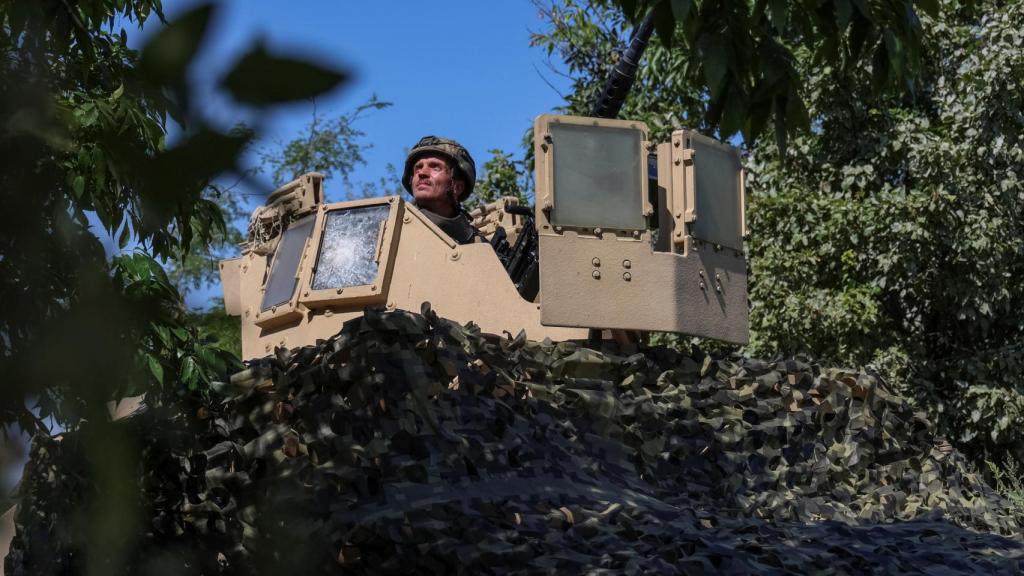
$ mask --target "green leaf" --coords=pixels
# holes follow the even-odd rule
[[[214,10],[213,4],[202,4],[186,13],[162,29],[143,47],[139,62],[141,73],[151,82],[158,85],[184,85],[187,71],[205,36]]]
[[[637,0],[616,0],[621,7],[626,18],[631,21],[635,21],[638,16],[638,4]]]
[[[127,245],[130,239],[130,227],[126,222],[122,227],[121,232],[119,236],[118,243],[119,249],[123,250]]]
[[[772,22],[776,30],[783,31],[788,23],[788,16],[789,12],[787,0],[769,0],[769,6]]]
[[[690,13],[693,6],[693,0],[671,0],[671,9],[675,19],[681,22],[686,23],[690,16]]]
[[[152,329],[157,335],[159,339],[165,348],[171,348],[173,344],[170,333],[167,327],[161,325],[151,324]]]
[[[196,374],[197,367],[194,359],[190,356],[185,358],[182,364],[181,381],[186,384],[189,390],[195,390]]]
[[[255,106],[264,106],[312,98],[335,88],[347,80],[347,73],[340,71],[326,68],[300,60],[269,54],[261,44],[257,44],[254,48],[243,56],[222,80],[222,84],[238,101]]]
[[[933,18],[939,18],[940,6],[939,0],[916,0],[915,3],[924,13]]]
[[[151,355],[147,355],[148,366],[155,379],[162,385],[164,384],[164,370],[162,365],[157,358]]]
[[[725,95],[726,101],[723,111],[720,126],[720,136],[724,139],[731,137],[743,127],[747,116],[747,108],[744,96],[740,90],[734,88],[726,91]]]
[[[655,29],[662,44],[666,48],[671,48],[676,21],[672,13],[671,6],[667,0],[663,0],[654,7],[654,21]]]
[[[840,34],[844,33],[853,15],[853,7],[850,2],[850,0],[835,0],[835,9],[836,23]]]
[[[728,69],[728,59],[723,37],[716,33],[710,33],[702,36],[698,42],[698,46],[701,54],[705,78],[709,89],[713,95],[717,94],[721,88]]]
[[[85,181],[83,176],[77,175],[74,179],[72,184],[72,188],[76,197],[77,198],[81,198],[85,188]]]

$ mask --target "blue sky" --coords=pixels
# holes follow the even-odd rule
[[[352,82],[316,101],[317,110],[328,114],[347,112],[374,95],[395,105],[391,108],[370,112],[356,124],[373,144],[366,156],[369,163],[355,172],[353,182],[379,180],[389,162],[401,167],[404,151],[427,133],[461,140],[480,165],[489,157],[488,150],[497,147],[520,155],[520,140],[536,115],[549,112],[564,101],[558,91],[567,92],[568,81],[549,69],[545,50],[529,47],[530,30],[539,31],[546,25],[531,0],[481,2],[464,0],[433,3],[394,0],[371,2],[294,0],[287,3],[267,0],[227,0],[220,2],[216,27],[194,72],[196,81],[204,90],[207,114],[228,125],[243,117],[232,103],[211,93],[213,83],[255,39],[262,39],[273,49],[344,67],[353,73]],[[268,119],[267,144],[292,138],[309,122],[313,110],[311,102],[280,109]],[[169,18],[196,2],[168,2],[165,9]],[[327,182],[328,197],[341,198],[341,183]]]

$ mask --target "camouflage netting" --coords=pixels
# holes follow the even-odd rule
[[[630,355],[596,352],[572,343],[555,344],[489,336],[441,319],[428,309],[423,314],[369,312],[320,345],[277,355],[236,376],[224,398],[204,407],[199,431],[150,412],[123,424],[145,444],[141,503],[150,520],[127,570],[142,574],[159,559],[166,573],[583,573],[833,573],[897,572],[1012,574],[1024,568],[1024,543],[1010,506],[981,481],[949,445],[933,438],[928,423],[868,372],[824,368],[794,360],[775,363],[654,349]],[[88,486],[75,434],[62,440],[36,439],[7,575],[76,571],[83,561],[82,543],[63,527]]]

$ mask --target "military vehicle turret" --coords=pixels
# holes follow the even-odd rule
[[[460,245],[436,226],[413,204],[397,196],[325,204],[323,176],[309,173],[276,190],[252,216],[243,255],[219,263],[227,311],[242,318],[243,358],[263,357],[275,348],[307,345],[336,333],[345,321],[361,314],[367,305],[416,311],[427,301],[441,315],[462,322],[475,322],[484,332],[517,334],[522,329],[533,339],[585,339],[596,330],[677,332],[743,344],[748,338],[743,170],[734,148],[689,130],[675,130],[668,142],[653,143],[643,122],[615,119],[652,29],[650,18],[639,27],[628,51],[617,65],[591,117],[541,115],[534,121],[536,202],[531,210],[506,198],[477,211],[475,224],[492,242]]]

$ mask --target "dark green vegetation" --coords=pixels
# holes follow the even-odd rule
[[[1024,5],[1020,2],[918,2],[917,22],[907,3],[819,2],[815,11],[801,2],[738,2],[718,1],[661,3],[685,10],[670,49],[655,41],[647,50],[637,84],[621,116],[646,120],[659,138],[672,126],[687,126],[725,138],[740,130],[748,172],[748,207],[752,342],[747,353],[760,357],[806,353],[832,364],[872,365],[918,406],[973,460],[1023,456],[1024,402],[1021,373],[1024,362],[1024,291],[1019,280],[1024,269],[1024,201],[1020,179],[1024,164],[1021,115],[1024,86]],[[623,49],[630,26],[613,2],[580,3],[566,0],[547,9],[551,27],[533,39],[564,61],[576,83],[566,111],[585,114],[602,81],[612,52]],[[774,88],[757,88],[774,75],[800,98],[799,113],[784,115],[788,145],[780,155],[779,115],[775,115],[777,138],[758,138],[757,94],[783,98]],[[721,23],[737,19],[754,32],[750,39],[736,39],[737,30]],[[751,42],[773,48],[747,53]],[[751,86],[718,93],[715,86]],[[796,99],[789,98],[784,108],[796,110]],[[907,38],[892,39],[901,30],[909,30]]]
[[[128,48],[123,27],[163,18],[159,0],[105,0],[85,2],[47,0],[0,3],[0,203],[4,208],[4,224],[0,229],[0,375],[0,426],[45,432],[44,420],[51,416],[69,430],[89,421],[91,433],[84,450],[97,491],[90,495],[91,522],[84,534],[95,558],[115,559],[137,527],[133,510],[136,505],[123,471],[133,469],[138,456],[134,440],[107,424],[107,400],[144,391],[152,404],[189,414],[208,392],[209,383],[239,367],[238,359],[203,336],[186,315],[180,297],[157,260],[181,260],[225,228],[220,208],[210,195],[212,178],[232,170],[252,134],[220,131],[210,126],[192,100],[186,75],[215,11],[202,4],[155,34],[140,54]],[[219,83],[239,103],[260,110],[275,104],[312,97],[343,82],[344,74],[254,46]],[[113,235],[122,247],[137,242],[138,251],[107,259],[97,233]],[[167,123],[173,119],[184,127],[180,140],[169,147],[165,140]],[[96,575],[104,571],[100,564],[88,563],[85,570]],[[89,214],[99,221],[102,231],[90,229]]]
[[[82,548],[81,532],[51,528],[72,520],[92,486],[82,456],[89,425],[59,441],[38,439],[19,521],[23,523],[6,564],[10,575],[79,571],[85,557],[109,567],[108,574],[455,573],[708,573],[875,573],[1012,574],[1024,569],[1024,544],[999,535],[1020,533],[1020,518],[910,406],[870,372],[829,369],[794,359],[776,363],[655,348],[636,353],[492,336],[442,319],[425,307],[423,315],[369,310],[319,346],[279,352],[236,376],[191,419],[156,409],[116,425],[140,441],[141,472],[130,476],[140,496],[144,534],[128,551],[122,571]]]

